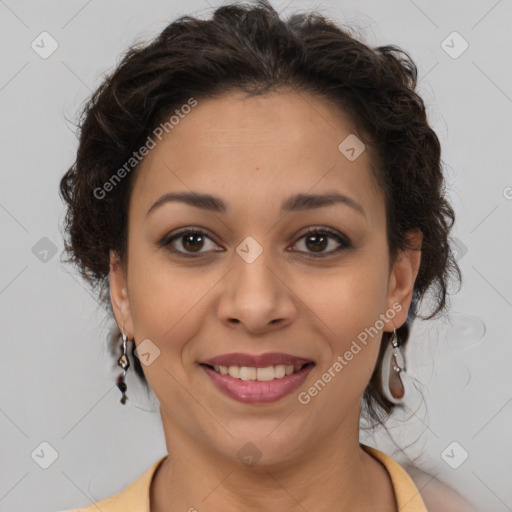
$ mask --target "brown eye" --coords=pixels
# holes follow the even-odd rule
[[[351,247],[351,243],[347,238],[336,231],[329,228],[310,228],[305,235],[300,238],[296,243],[296,246],[302,239],[306,250],[301,250],[295,249],[296,252],[303,252],[307,257],[320,258],[334,254]],[[326,248],[333,244],[330,242],[334,240],[338,245],[338,247],[334,247],[334,249],[326,251]],[[314,255],[316,252],[318,256]]]
[[[326,257],[342,251],[351,247],[350,240],[336,231],[329,228],[311,228],[295,243],[297,244],[304,239],[305,250],[294,249],[294,252],[304,253],[305,257],[316,258]],[[222,251],[209,235],[204,230],[191,229],[187,229],[170,236],[168,235],[159,242],[159,246],[168,248],[172,252],[185,257],[196,257],[214,251]],[[332,244],[332,240],[339,245],[330,250],[325,250]],[[212,247],[208,248],[208,242],[212,243]]]
[[[168,248],[171,251],[186,257],[193,257],[210,251],[207,243],[209,240],[213,248],[218,247],[209,236],[204,231],[198,230],[188,229],[171,236],[166,236],[159,244],[160,246]],[[206,247],[207,250],[201,250]]]
[[[308,235],[306,238],[306,246],[314,252],[320,252],[324,250],[328,244],[328,237],[322,235],[318,235]]]
[[[191,233],[193,234],[188,234],[181,237],[183,247],[194,252],[196,252],[200,250],[204,244],[204,239],[202,235],[195,233]]]

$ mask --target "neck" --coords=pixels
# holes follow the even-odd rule
[[[245,465],[238,458],[235,451],[232,458],[223,456],[207,445],[198,443],[196,439],[165,418],[164,427],[169,455],[160,466],[154,477],[151,489],[151,512],[192,511],[206,509],[212,512],[227,512],[243,510],[279,510],[283,512],[294,512],[299,509],[319,512],[353,510],[362,512],[379,510],[385,512],[397,510],[391,483],[385,468],[359,446],[358,427],[344,425],[333,439],[312,446],[307,450],[291,453],[284,459],[274,460],[263,453],[255,465]]]

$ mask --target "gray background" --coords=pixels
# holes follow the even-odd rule
[[[212,9],[205,0],[175,1],[46,1],[0,0],[0,105],[2,150],[0,200],[1,256],[0,277],[0,323],[2,334],[0,365],[0,511],[49,511],[84,506],[121,490],[166,452],[156,399],[146,399],[134,380],[127,379],[131,400],[123,407],[114,381],[118,371],[105,349],[108,324],[96,300],[72,269],[58,261],[63,247],[60,230],[64,209],[57,192],[59,178],[73,162],[77,144],[72,123],[84,99],[100,84],[103,73],[113,68],[128,45],[154,36],[179,14],[208,16]],[[484,512],[512,511],[512,388],[510,322],[512,311],[512,274],[510,270],[512,211],[511,137],[512,89],[510,58],[512,47],[512,2],[508,0],[464,1],[426,0],[368,1],[273,1],[274,6],[285,13],[316,7],[341,23],[358,26],[362,37],[371,45],[397,44],[409,52],[419,66],[419,90],[428,106],[429,117],[442,142],[449,193],[458,217],[453,233],[465,282],[459,294],[453,296],[451,317],[415,324],[407,354],[409,372],[419,380],[425,402],[412,395],[405,413],[389,424],[394,443],[385,434],[361,438],[404,463],[413,462],[453,487]],[[52,48],[45,30],[58,42],[58,49],[44,60],[31,46],[33,40],[41,53]],[[441,454],[448,448],[453,469]],[[465,40],[470,46],[459,56]],[[401,445],[408,457],[395,450]],[[52,448],[58,457],[52,463]]]

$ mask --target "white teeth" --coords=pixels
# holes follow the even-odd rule
[[[257,374],[257,369],[253,367],[240,367],[239,372],[239,378],[242,380],[256,380]]]
[[[285,365],[278,365],[274,367],[274,377],[277,378],[281,378],[285,376],[286,374],[286,369]]]
[[[259,381],[269,381],[274,379],[275,377],[275,371],[273,366],[269,366],[271,367],[259,368],[257,370],[256,375],[256,379]]]
[[[219,373],[225,375],[229,375],[232,377],[247,381],[247,380],[268,381],[285,377],[290,375],[299,370],[303,365],[278,365],[262,368],[238,366],[235,365],[227,366],[218,365],[220,366],[214,366],[214,370]]]
[[[235,378],[239,378],[240,367],[236,366],[229,366],[228,372],[230,376]]]

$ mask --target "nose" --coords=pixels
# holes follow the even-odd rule
[[[284,270],[279,270],[276,265],[272,265],[265,250],[256,260],[249,263],[237,254],[234,255],[234,266],[222,282],[223,289],[218,306],[218,318],[229,327],[234,327],[255,334],[282,328],[293,323],[297,316],[299,299],[293,292]]]

